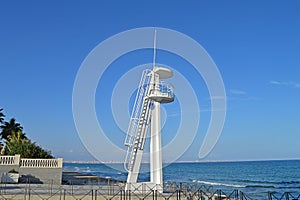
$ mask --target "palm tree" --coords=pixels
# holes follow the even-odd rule
[[[3,108],[1,108],[0,111],[0,124],[2,124],[4,120],[5,115],[3,113]]]
[[[12,133],[9,137],[10,142],[15,142],[21,144],[22,142],[27,140],[27,138],[24,138],[24,134],[20,131],[16,132],[12,132]]]
[[[23,133],[20,131],[16,132],[12,132],[11,135],[8,136],[8,140],[6,142],[6,146],[4,147],[4,151],[3,151],[5,155],[10,155],[21,154],[23,155],[27,148],[26,148],[30,143],[31,142],[27,139],[23,138]]]
[[[3,108],[1,108],[0,111],[0,124],[2,124],[4,120],[5,115],[3,113]],[[0,156],[3,155],[4,146],[2,142],[0,142]]]
[[[22,134],[21,138],[27,138],[23,132],[22,133],[23,128],[20,123],[16,123],[16,120],[13,118],[11,118],[9,122],[4,122],[4,124],[0,126],[0,127],[2,130],[0,134],[2,139],[9,140],[9,139],[13,133],[21,132]]]
[[[20,131],[16,132],[14,132],[9,136],[9,140],[6,141],[6,146],[4,147],[3,154],[7,155],[11,155],[20,154],[22,158],[53,158],[50,151],[47,151],[43,149],[34,142],[32,142],[28,139],[23,137],[23,133]]]

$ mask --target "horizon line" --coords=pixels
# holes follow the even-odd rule
[[[300,158],[281,158],[279,159],[252,159],[234,160],[190,160],[184,161],[166,162],[168,161],[163,162],[163,164],[182,163],[217,163],[236,162],[255,162],[274,161],[295,161],[300,160]],[[96,160],[85,161],[75,160],[65,160],[67,161],[63,161],[63,163],[72,164],[122,164],[125,162],[117,161],[106,161],[104,162]],[[150,164],[150,162],[142,162],[142,164]]]

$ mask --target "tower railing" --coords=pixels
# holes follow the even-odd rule
[[[149,97],[161,103],[168,103],[173,101],[175,97],[173,90],[174,92],[174,90],[172,85],[164,81],[159,81],[159,83],[158,85],[153,87],[155,89],[151,89],[151,91],[149,93]]]
[[[160,81],[160,85],[159,83],[160,88],[160,92],[170,97],[174,97],[174,89],[172,85],[164,81]]]

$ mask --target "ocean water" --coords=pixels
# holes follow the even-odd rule
[[[236,189],[245,193],[250,197],[258,199],[266,199],[268,192],[277,192],[278,197],[285,192],[290,192],[295,194],[295,195],[300,193],[300,160],[292,160],[290,161],[258,161],[236,162],[221,162],[199,163],[174,163],[167,166],[163,169],[164,182],[172,182],[202,185],[213,186],[214,190],[220,189],[229,194]],[[111,177],[109,178],[125,181],[128,174],[123,169],[123,165],[119,164],[112,164],[108,166],[104,164],[78,164],[64,163],[64,170],[81,172],[82,173],[89,173],[97,175],[101,177]],[[149,173],[142,173],[139,177],[139,181],[149,181],[150,177]],[[142,168],[147,169],[148,165],[143,164]]]

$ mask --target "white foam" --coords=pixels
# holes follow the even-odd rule
[[[220,183],[214,182],[202,181],[198,180],[197,182],[203,184],[209,185],[220,186],[231,187],[240,188],[244,188],[247,186],[241,185],[232,184]]]

